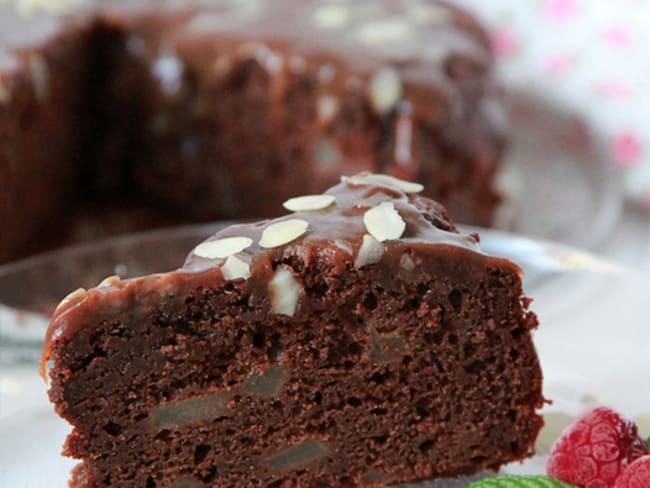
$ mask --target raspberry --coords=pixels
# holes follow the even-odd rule
[[[618,478],[613,488],[646,488],[650,487],[650,455],[646,455],[638,459],[628,466]]]
[[[548,474],[569,483],[586,488],[606,488],[612,486],[625,467],[648,452],[647,445],[637,432],[637,426],[631,421],[624,418],[609,408],[599,407],[579,419],[565,429],[560,438],[553,446],[547,466]]]

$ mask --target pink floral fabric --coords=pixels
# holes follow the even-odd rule
[[[502,79],[514,90],[534,90],[541,97],[576,115],[595,137],[610,164],[620,172],[627,196],[650,210],[650,0],[489,0],[455,0],[477,14],[490,29]]]

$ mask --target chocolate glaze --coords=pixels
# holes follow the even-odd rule
[[[245,282],[244,287],[257,290],[253,295],[261,302],[268,302],[267,285],[273,274],[271,263],[278,263],[298,255],[307,265],[318,262],[339,271],[353,266],[364,236],[367,232],[363,220],[364,212],[383,202],[393,202],[397,211],[406,223],[406,229],[401,239],[384,242],[385,250],[381,260],[392,263],[399,263],[402,256],[412,250],[444,260],[463,261],[469,266],[464,272],[471,272],[472,267],[489,268],[506,268],[521,276],[521,268],[508,260],[484,255],[480,250],[477,236],[458,233],[441,205],[418,195],[409,195],[390,183],[358,185],[342,182],[324,193],[335,196],[335,203],[324,210],[292,213],[275,219],[227,227],[210,238],[205,242],[230,237],[250,237],[254,243],[241,254],[249,255],[252,277]],[[47,332],[41,364],[41,374],[46,380],[46,368],[53,342],[61,340],[67,341],[89,323],[83,318],[92,312],[92,323],[98,323],[124,311],[156,307],[160,298],[167,296],[171,302],[181,299],[193,289],[203,286],[220,288],[227,283],[220,270],[226,259],[208,259],[195,255],[193,250],[182,267],[173,272],[126,280],[115,280],[83,293],[75,293],[72,300],[64,300],[55,312]],[[270,225],[295,218],[306,220],[309,224],[306,234],[285,245],[267,249],[258,246],[263,231]]]
[[[405,246],[428,247],[436,246],[439,252],[454,252],[459,248],[479,252],[478,243],[473,236],[458,233],[455,229],[449,230],[440,229],[430,221],[430,214],[425,213],[421,197],[408,195],[395,186],[387,184],[380,186],[376,184],[358,185],[343,182],[325,192],[326,195],[333,195],[336,199],[333,205],[321,211],[293,213],[282,217],[253,224],[245,224],[232,226],[217,233],[212,239],[240,236],[249,237],[254,241],[249,250],[253,255],[266,254],[271,261],[280,261],[283,255],[299,254],[320,256],[325,260],[331,252],[333,243],[339,249],[333,257],[342,263],[333,262],[336,267],[354,261],[362,242],[363,235],[367,233],[363,220],[363,214],[371,208],[383,202],[393,202],[395,207],[406,223],[406,229],[401,239],[386,243],[389,252],[399,253]],[[307,233],[286,246],[263,250],[258,244],[262,233],[269,225],[294,218],[306,220],[309,224]],[[191,253],[183,269],[195,270],[214,265],[214,261],[199,257]],[[434,210],[436,217],[449,223],[443,209],[437,206]]]
[[[96,288],[74,292],[58,307],[48,331],[42,361],[56,411],[73,425],[63,454],[83,460],[73,475],[72,486],[220,487],[249,486],[376,487],[474,473],[529,456],[542,422],[536,412],[542,405],[541,372],[529,331],[538,325],[521,288],[521,270],[511,262],[481,254],[477,237],[458,233],[441,206],[412,192],[414,187],[364,174],[349,178],[325,192],[336,200],[325,208],[227,228],[210,238],[251,237],[237,242],[228,258],[206,259],[214,245],[194,249],[183,266],[174,272],[128,280],[109,278]],[[382,225],[369,217],[390,206],[398,213],[388,219],[403,235],[372,244],[381,251],[371,261],[360,259],[363,247]],[[268,231],[293,218],[307,224],[306,232],[292,240],[281,233],[270,239]],[[231,259],[251,269],[240,278],[226,279]]]

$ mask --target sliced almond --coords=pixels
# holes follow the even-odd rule
[[[365,172],[350,177],[344,176],[340,179],[344,182],[354,185],[371,185],[375,184],[380,185],[385,185],[387,184],[398,188],[406,193],[420,193],[425,188],[421,184],[399,179],[389,175],[381,174],[377,174],[366,172]]]
[[[287,266],[280,266],[277,269],[273,278],[268,285],[270,294],[272,311],[277,314],[293,316],[295,312],[302,287],[294,277],[292,269]]]
[[[336,239],[331,242],[337,247],[337,248],[349,255],[353,255],[354,250],[353,249],[352,245],[346,240],[340,239]]]
[[[252,238],[236,236],[238,237],[229,237],[211,241],[204,242],[198,245],[194,250],[194,254],[200,257],[211,259],[217,259],[226,258],[247,249],[253,242]]]
[[[400,43],[411,40],[413,36],[412,32],[413,26],[405,19],[396,16],[392,18],[371,21],[363,25],[358,29],[357,34],[361,42],[367,45],[376,47],[391,43]]]
[[[264,248],[271,248],[290,243],[301,236],[306,233],[309,225],[307,221],[300,219],[291,219],[269,225],[263,232],[259,245]]]
[[[369,89],[369,98],[373,106],[378,113],[383,114],[392,110],[401,98],[403,90],[402,85],[401,78],[397,70],[391,67],[385,67],[376,72],[370,80]]]
[[[348,7],[344,5],[322,5],[316,9],[313,15],[313,20],[317,27],[324,29],[339,29],[344,27],[350,22],[350,12]]]
[[[399,239],[402,235],[405,229],[406,225],[400,214],[396,210],[393,202],[383,202],[365,213],[363,218],[367,231],[377,240],[381,242],[388,240]]]
[[[384,254],[385,248],[384,244],[380,242],[371,235],[365,234],[354,263],[355,267],[360,268],[370,264],[373,264],[379,262]]]
[[[156,59],[152,65],[152,73],[157,79],[164,93],[169,96],[177,95],[182,87],[182,79],[185,67],[182,61],[176,56],[172,54],[166,54]]]
[[[226,260],[221,269],[223,275],[225,279],[230,281],[240,279],[247,280],[251,275],[249,264],[236,256],[230,255]]]
[[[340,109],[340,103],[338,98],[332,95],[322,95],[317,102],[317,113],[319,122],[324,126],[332,122],[337,115]]]
[[[331,195],[324,195],[309,195],[292,198],[284,202],[283,205],[286,209],[294,212],[322,210],[328,207],[334,203],[335,197]]]
[[[115,285],[120,282],[120,277],[116,275],[112,275],[104,279],[98,286],[99,287],[111,287]]]
[[[60,302],[56,308],[55,313],[59,312],[70,305],[80,301],[84,298],[86,294],[86,290],[83,288],[79,288],[68,294],[68,295]]]

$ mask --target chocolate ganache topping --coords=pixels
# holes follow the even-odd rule
[[[272,220],[230,226],[197,246],[189,255],[184,265],[176,271],[127,280],[109,277],[94,289],[74,291],[59,304],[48,331],[41,365],[43,376],[50,356],[51,342],[61,337],[70,338],[79,328],[96,324],[123,310],[133,310],[133,304],[140,313],[157,304],[161,296],[167,297],[170,304],[182,299],[189,291],[198,287],[222,287],[228,282],[238,282],[252,289],[250,306],[265,303],[276,313],[293,316],[299,306],[301,288],[283,263],[296,256],[307,266],[316,259],[339,271],[357,268],[380,262],[409,270],[418,265],[409,255],[409,248],[441,256],[460,257],[471,265],[482,266],[506,266],[522,274],[516,265],[504,259],[484,256],[479,249],[478,236],[458,233],[442,206],[431,200],[418,196],[422,186],[389,176],[365,172],[351,177],[342,177],[342,182],[320,195],[312,195],[290,199],[284,205],[295,209],[306,208]],[[91,324],[75,318],[86,314],[92,308],[97,309]],[[458,269],[459,274],[471,272],[466,269]]]

